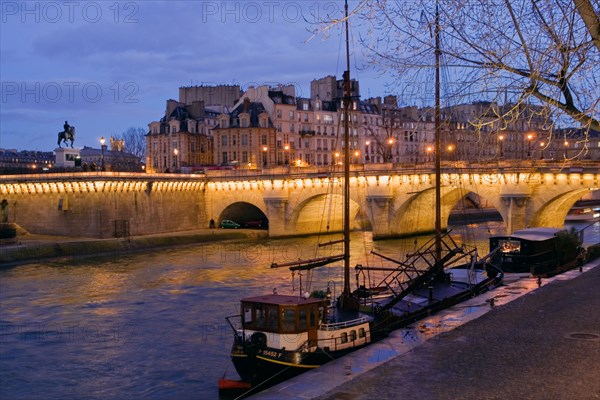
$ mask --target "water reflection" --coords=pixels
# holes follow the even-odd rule
[[[313,277],[292,275],[287,268],[271,269],[269,264],[340,253],[340,246],[316,249],[314,237],[246,242],[213,243],[135,254],[115,254],[105,257],[91,257],[84,260],[70,259],[49,263],[34,263],[0,271],[0,399],[41,398],[213,398],[217,396],[216,381],[226,372],[234,378],[228,355],[231,342],[231,332],[223,317],[238,313],[238,301],[240,297],[270,292],[276,287],[279,293],[324,290],[328,282],[341,287],[341,265],[318,269]],[[399,259],[415,249],[427,238],[373,241],[369,232],[354,232],[352,238],[352,263],[374,263],[371,249]],[[503,233],[503,224],[489,223],[454,230],[453,234],[461,241],[479,245],[481,255],[488,251],[488,235]],[[600,223],[586,235],[586,242],[600,241]]]

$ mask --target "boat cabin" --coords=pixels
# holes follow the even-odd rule
[[[516,231],[511,235],[501,236],[492,236],[490,239],[490,250],[499,249],[497,253],[492,257],[492,262],[506,272],[531,272],[535,269],[540,269],[556,267],[558,263],[558,234],[566,234],[566,230],[554,228],[531,228],[522,230]]]
[[[327,306],[326,300],[314,298],[306,298],[295,296],[273,294],[264,296],[249,297],[241,300],[241,309],[243,329],[247,330],[286,334],[295,333],[300,333],[310,331],[316,331],[320,323],[325,317]]]

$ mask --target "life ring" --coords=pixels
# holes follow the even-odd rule
[[[251,344],[256,346],[261,349],[262,349],[266,348],[267,344],[267,338],[265,334],[261,332],[256,332],[251,335],[250,340]]]

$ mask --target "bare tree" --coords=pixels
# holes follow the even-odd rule
[[[414,99],[427,93],[433,65],[434,43],[433,36],[436,5],[439,11],[442,34],[442,51],[447,83],[444,87],[445,97],[466,100],[484,100],[515,106],[499,108],[504,111],[491,121],[488,114],[485,123],[508,124],[520,116],[521,110],[531,111],[530,105],[536,105],[547,122],[549,132],[557,123],[600,130],[600,3],[586,0],[413,0],[408,2],[393,0],[362,0],[351,14],[370,63],[394,80],[392,84],[400,97]]]
[[[125,151],[138,157],[144,162],[146,154],[146,135],[147,133],[145,129],[140,127],[136,128],[130,127],[117,138],[124,141]]]

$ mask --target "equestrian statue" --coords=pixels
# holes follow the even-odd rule
[[[66,120],[64,126],[64,131],[62,131],[58,133],[58,146],[61,147],[61,142],[64,142],[66,146],[67,145],[67,141],[70,141],[70,147],[73,148],[73,144],[75,139],[75,128],[74,126],[70,126]]]

